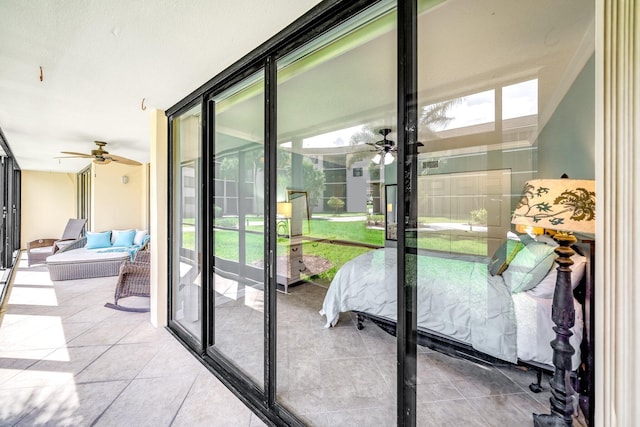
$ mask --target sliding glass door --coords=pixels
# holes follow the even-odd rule
[[[87,230],[91,230],[91,178],[91,168],[90,166],[80,171],[77,175],[77,218],[82,218],[87,220],[85,228]]]
[[[395,301],[396,285],[391,268],[396,250],[394,240],[385,240],[384,185],[395,183],[396,163],[396,23],[395,2],[383,2],[278,60],[277,144],[277,254],[275,266],[277,271],[277,375],[276,400],[310,425],[393,425],[396,417],[396,338],[371,323],[360,324],[355,314],[341,306],[341,294],[358,293],[367,301],[384,300]],[[388,278],[385,297],[362,281],[349,280],[359,275],[364,279]]]
[[[431,9],[428,1],[418,1],[418,137],[421,144],[414,159],[416,166],[413,182],[417,189],[411,200],[416,213],[415,250],[417,257],[413,286],[417,288],[417,326],[420,337],[434,338],[430,346],[441,351],[437,353],[419,345],[417,356],[417,425],[532,425],[532,412],[549,413],[548,379],[553,370],[553,353],[550,343],[554,338],[551,307],[556,275],[553,250],[557,244],[540,230],[516,228],[510,221],[526,181],[537,178],[559,178],[566,173],[572,178],[593,179],[595,173],[593,156],[594,66],[594,5],[592,1],[520,2],[507,1],[447,1]],[[576,301],[577,319],[571,340],[575,350],[572,370],[581,365],[582,309]],[[539,366],[546,372],[541,395],[530,392],[528,385],[536,380],[534,372]],[[450,352],[467,358],[453,358],[441,353]],[[504,362],[524,364],[517,368]]]
[[[0,219],[0,269],[8,268],[12,266],[14,261],[14,257],[20,247],[20,171],[15,166],[15,162],[12,157],[0,156],[0,204],[2,217]]]
[[[208,103],[211,133],[211,185],[212,194],[211,243],[213,269],[210,273],[213,299],[210,304],[213,319],[209,348],[223,355],[255,383],[262,385],[264,381],[264,313],[265,289],[264,277],[265,225],[265,154],[264,131],[264,80],[261,72],[212,97]]]
[[[533,412],[547,412],[548,394],[535,394],[527,388],[536,376],[515,367],[518,361],[550,371],[553,324],[537,325],[536,320],[551,311],[551,299],[507,284],[506,265],[529,240],[548,245],[550,239],[511,226],[511,217],[524,182],[536,177],[593,178],[594,2],[570,0],[552,4],[450,0],[327,2],[205,85],[176,107],[171,116],[171,245],[171,325],[192,350],[255,409],[284,425],[528,425]],[[573,341],[578,349],[582,332],[577,328]]]
[[[171,211],[172,217],[171,277],[172,281],[171,294],[171,319],[195,341],[202,342],[202,302],[203,298],[202,281],[202,199],[201,195],[202,163],[201,143],[202,139],[202,116],[201,108],[199,104],[172,120],[172,174],[171,181],[173,190]]]

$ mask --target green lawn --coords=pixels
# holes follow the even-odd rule
[[[330,219],[311,219],[309,228],[303,226],[303,232],[308,236],[321,239],[336,240],[341,240],[380,246],[384,246],[384,233],[382,229],[378,229],[368,228],[365,221],[334,221]]]
[[[347,245],[332,241],[343,241],[378,246],[384,246],[384,237],[383,230],[366,227],[366,221],[336,221],[339,216],[328,215],[310,220],[309,227],[305,223],[303,227],[304,236],[313,239],[318,239],[322,241],[304,241],[303,254],[320,256],[328,260],[333,264],[332,268],[312,279],[323,283],[329,283],[339,268],[347,261],[371,249],[366,247]],[[487,255],[486,242],[480,233],[442,233],[420,232],[417,241],[417,248],[478,255]],[[217,229],[215,233],[215,254],[222,258],[238,262],[239,234],[236,230]],[[246,258],[248,265],[264,259],[264,233],[246,233]],[[194,231],[187,228],[183,233],[183,247],[193,248],[194,242]],[[278,254],[286,253],[287,238],[278,238]],[[248,226],[249,230],[262,231],[262,226]]]

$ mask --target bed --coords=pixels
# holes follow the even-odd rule
[[[417,255],[417,321],[419,337],[428,343],[438,342],[471,349],[479,354],[511,363],[524,363],[553,370],[553,352],[549,343],[555,336],[551,314],[552,297],[555,288],[556,268],[553,241],[531,241],[526,244],[507,240],[492,259],[468,256],[456,256],[424,252]],[[338,322],[340,313],[349,311],[358,313],[358,328],[364,318],[372,319],[381,326],[394,329],[396,318],[397,291],[396,286],[396,248],[382,248],[361,255],[345,263],[335,276],[326,294],[320,314],[326,316],[326,327],[334,326]],[[582,361],[580,351],[584,332],[583,305],[574,297],[576,317],[571,343],[576,351],[572,359],[573,370],[577,369]],[[588,258],[576,252],[573,258],[571,281],[574,289],[582,282]]]

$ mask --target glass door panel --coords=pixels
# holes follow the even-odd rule
[[[173,190],[173,228],[172,255],[172,308],[171,319],[181,326],[199,341],[202,334],[202,312],[201,308],[202,290],[200,277],[201,273],[201,257],[202,249],[201,234],[202,226],[200,193],[201,165],[202,160],[201,149],[201,107],[198,105],[172,120],[173,141],[172,154],[173,174],[172,178]]]
[[[594,167],[592,158],[594,93],[594,2],[577,0],[544,4],[533,2],[449,0],[431,8],[428,1],[419,1],[418,35],[419,141],[417,188],[417,273],[411,285],[417,287],[417,323],[420,334],[417,363],[417,425],[532,425],[531,413],[549,413],[548,377],[553,369],[550,342],[554,336],[550,314],[551,298],[538,298],[531,292],[546,275],[553,274],[553,241],[536,230],[521,230],[511,226],[511,214],[520,199],[524,182],[534,178],[560,178],[564,172],[573,178],[593,179]],[[527,261],[542,266],[544,253],[544,273],[525,287],[517,286],[514,275]],[[530,392],[528,385],[537,380],[533,366],[544,367],[543,395]],[[579,325],[572,340],[577,352],[573,361],[578,367],[581,330]],[[513,367],[518,360],[530,371]]]
[[[279,292],[277,296],[277,373],[276,400],[310,425],[394,425],[396,418],[396,338],[368,320],[359,327],[354,310],[362,309],[362,305],[348,306],[340,304],[341,299],[348,300],[351,292],[361,293],[360,303],[372,302],[377,310],[386,302],[391,302],[384,314],[391,323],[395,315],[396,287],[392,270],[396,247],[385,247],[385,184],[395,183],[396,165],[395,136],[396,120],[396,15],[394,2],[382,2],[278,61],[278,131],[277,164],[278,246],[276,267]],[[348,280],[356,275],[376,281],[373,285]]]
[[[265,153],[264,136],[264,87],[263,72],[245,80],[213,98],[208,105],[214,110],[214,123],[215,129],[212,151],[214,164],[213,175],[213,209],[214,213],[212,235],[213,247],[214,329],[212,347],[225,356],[254,382],[263,386],[264,378],[264,232],[265,225],[264,206],[265,171],[264,158]]]

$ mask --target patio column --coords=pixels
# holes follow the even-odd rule
[[[168,124],[164,110],[151,110],[150,149],[150,212],[151,258],[150,321],[154,327],[163,327],[167,325],[167,310],[168,304],[167,295],[168,283],[167,256],[168,202]]]

